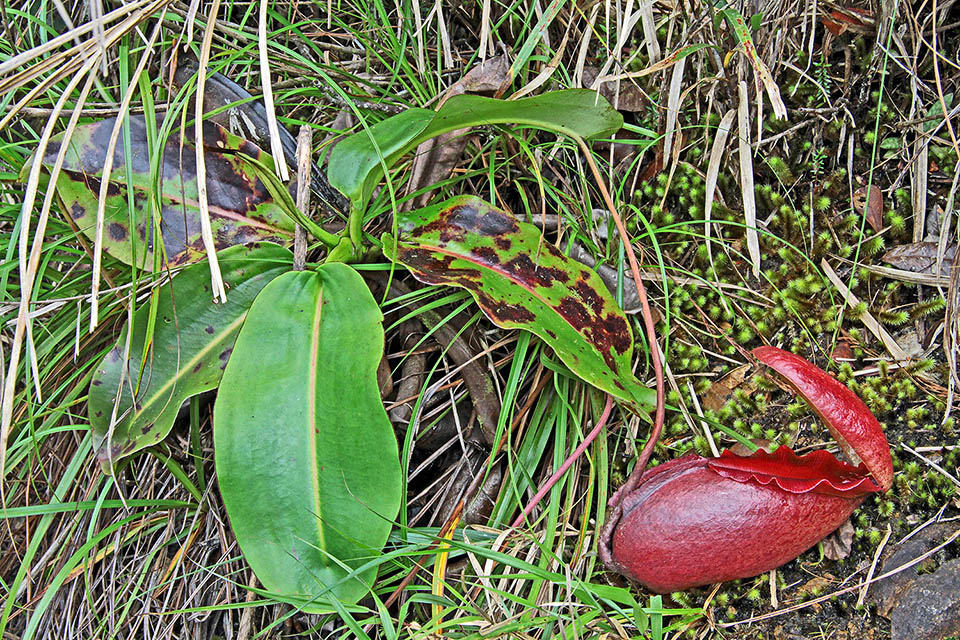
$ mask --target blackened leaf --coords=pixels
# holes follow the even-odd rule
[[[616,304],[598,275],[544,240],[536,228],[474,197],[458,197],[439,204],[398,215],[399,239],[384,236],[384,252],[391,259],[404,265],[422,282],[463,287],[470,291],[487,316],[500,327],[527,329],[543,339],[569,368],[583,379],[625,401],[648,405],[653,403],[653,392],[642,386],[632,373],[633,337],[626,316]]]
[[[244,247],[233,247],[218,253],[224,280],[231,291],[226,303],[214,304],[210,291],[209,269],[206,264],[191,265],[161,287],[158,293],[156,322],[151,349],[144,358],[143,348],[148,331],[149,309],[146,305],[135,313],[127,361],[122,360],[127,328],[96,370],[91,383],[88,404],[95,451],[101,463],[108,465],[133,452],[161,441],[170,432],[182,403],[191,396],[217,387],[239,330],[253,300],[263,287],[274,278],[290,269],[293,257],[289,250],[268,242]],[[115,402],[117,422],[111,435],[109,428]]]
[[[273,200],[251,164],[244,160],[242,153],[272,167],[272,158],[251,143],[212,123],[204,126],[204,137],[208,198],[212,229],[217,249],[262,240],[277,240],[292,236],[293,222]],[[111,178],[107,193],[103,238],[104,251],[119,260],[152,268],[154,221],[149,201],[151,163],[144,116],[130,116],[131,159],[125,158],[122,140],[115,146]],[[181,149],[179,133],[173,132],[164,144],[159,189],[160,228],[166,259],[173,265],[195,262],[205,256],[201,235],[195,155],[191,134],[186,136]],[[88,238],[94,239],[97,207],[107,146],[114,124],[111,118],[77,128],[71,138],[56,189],[66,212]],[[43,159],[45,165],[52,167],[60,147],[58,139],[53,139]],[[132,175],[132,217],[128,210],[127,163]]]

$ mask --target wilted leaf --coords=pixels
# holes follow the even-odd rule
[[[712,411],[719,411],[730,399],[738,388],[748,395],[755,391],[756,385],[752,379],[745,383],[746,377],[752,368],[748,363],[731,371],[718,381],[713,383],[701,399],[703,408]]]
[[[242,553],[266,589],[312,612],[327,610],[331,599],[350,604],[367,594],[377,574],[376,566],[360,569],[383,549],[400,505],[402,480],[396,438],[379,396],[376,373],[384,345],[381,312],[358,272],[341,263],[328,263],[315,272],[290,272],[272,281],[256,299],[238,337],[220,387],[214,413],[215,460],[222,497]]]
[[[262,240],[275,240],[292,235],[293,223],[271,197],[252,166],[241,157],[238,152],[272,166],[272,159],[253,144],[229,133],[217,125],[209,123],[204,126],[204,139],[208,197],[212,229],[217,249]],[[133,211],[129,212],[125,157],[122,141],[116,145],[105,213],[103,241],[104,250],[121,261],[151,268],[155,222],[149,202],[151,162],[144,116],[130,116],[132,192]],[[174,265],[197,261],[206,255],[201,237],[195,154],[191,136],[187,136],[181,148],[176,131],[167,140],[163,149],[159,190],[160,227],[166,259]],[[105,156],[114,121],[108,119],[76,128],[72,137],[56,187],[65,211],[86,236],[94,238],[97,208]],[[51,168],[60,147],[58,138],[51,142],[44,157],[44,164]]]
[[[598,90],[604,97],[620,111],[633,113],[643,111],[647,106],[648,100],[641,89],[630,79],[623,79],[618,86],[616,80],[607,80],[599,85]],[[583,68],[582,82],[584,86],[593,86],[598,76],[600,68],[588,65]]]
[[[834,584],[836,579],[828,573],[822,576],[816,576],[806,582],[797,588],[794,595],[799,599],[803,599],[812,596],[820,595]]]
[[[857,190],[853,195],[853,202],[856,212],[861,215],[865,215],[867,222],[875,232],[879,232],[883,225],[883,197],[881,189],[876,185],[870,185],[869,190],[866,185]]]
[[[787,119],[787,111],[779,91],[779,87],[763,60],[758,54],[748,26],[745,19],[734,7],[720,8],[717,15],[724,17],[739,42],[740,49],[754,68],[756,92],[760,96],[761,83],[766,90],[776,117],[782,119]]]
[[[834,532],[821,541],[824,555],[828,559],[836,561],[846,558],[850,553],[855,532],[855,528],[848,519]]]
[[[268,148],[270,144],[270,130],[267,113],[262,100],[251,95],[246,89],[219,72],[208,73],[204,86],[203,105],[204,114],[209,120],[234,132],[239,132],[256,144]],[[331,187],[315,162],[311,169],[311,186],[325,204],[336,210],[344,211],[347,206],[342,195]],[[177,65],[171,81],[175,87],[182,88],[194,82],[199,71],[199,63],[194,55],[181,52],[177,57]],[[296,141],[289,131],[281,126],[277,130],[287,164],[295,168],[297,164],[296,153]],[[186,104],[188,109],[194,108],[194,101],[188,97]]]
[[[835,37],[849,30],[858,33],[870,33],[874,26],[873,13],[865,9],[850,7],[848,8],[839,8],[828,11],[821,18],[822,23]]]
[[[936,274],[938,243],[934,242],[919,242],[897,246],[885,253],[881,260],[897,268],[916,273],[925,273]],[[949,276],[952,264],[956,255],[957,244],[953,243],[946,245],[942,262],[938,275]]]
[[[844,335],[836,340],[832,349],[830,357],[834,360],[845,361],[852,361],[855,359],[852,347],[853,339],[844,331]]]
[[[632,375],[633,338],[626,316],[617,306],[597,274],[544,241],[536,228],[474,197],[458,197],[445,202],[398,216],[399,239],[397,243],[388,235],[384,237],[384,252],[391,259],[403,264],[422,282],[463,287],[472,293],[487,316],[499,327],[528,329],[543,339],[572,371],[590,383],[628,402],[652,405],[654,392],[643,387]]]
[[[246,247],[233,247],[218,253],[223,279],[231,291],[226,303],[215,304],[211,298],[209,268],[203,263],[185,269],[159,290],[152,347],[144,359],[144,343],[148,333],[149,307],[143,306],[135,315],[127,363],[122,360],[127,328],[97,368],[91,382],[88,404],[95,451],[100,462],[107,464],[140,449],[160,442],[169,432],[184,401],[193,395],[216,388],[241,325],[253,300],[264,286],[274,278],[290,269],[293,254],[281,246],[265,243]],[[112,434],[108,431],[118,393],[117,421]]]

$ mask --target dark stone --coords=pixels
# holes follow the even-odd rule
[[[956,530],[955,526],[945,523],[928,526],[905,542],[885,559],[877,573],[882,574],[904,565],[919,557],[942,542]],[[879,614],[889,618],[891,612],[897,605],[903,594],[918,577],[917,571],[926,565],[922,563],[903,570],[872,585],[868,593],[870,601],[876,605]],[[932,557],[926,562],[935,562]]]
[[[920,576],[912,583],[892,613],[891,640],[937,640],[960,634],[960,558],[945,562],[935,573]]]

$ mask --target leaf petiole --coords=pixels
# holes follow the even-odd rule
[[[286,187],[276,175],[272,169],[260,161],[245,154],[238,154],[253,167],[258,177],[264,184],[273,199],[279,204],[283,211],[298,224],[330,249],[336,248],[342,239],[338,236],[325,230],[299,210]]]

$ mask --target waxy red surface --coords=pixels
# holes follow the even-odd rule
[[[857,467],[840,461],[824,450],[800,456],[784,446],[772,454],[760,450],[749,456],[737,456],[726,450],[719,459],[688,455],[645,472],[636,488],[621,499],[622,514],[609,541],[610,567],[654,591],[664,593],[763,573],[795,558],[842,524],[870,492],[886,491],[892,484],[892,463],[888,444],[879,423],[862,401],[839,381],[800,357],[770,346],[753,350],[753,356],[779,373],[811,406],[823,420],[844,450],[857,458]]]

